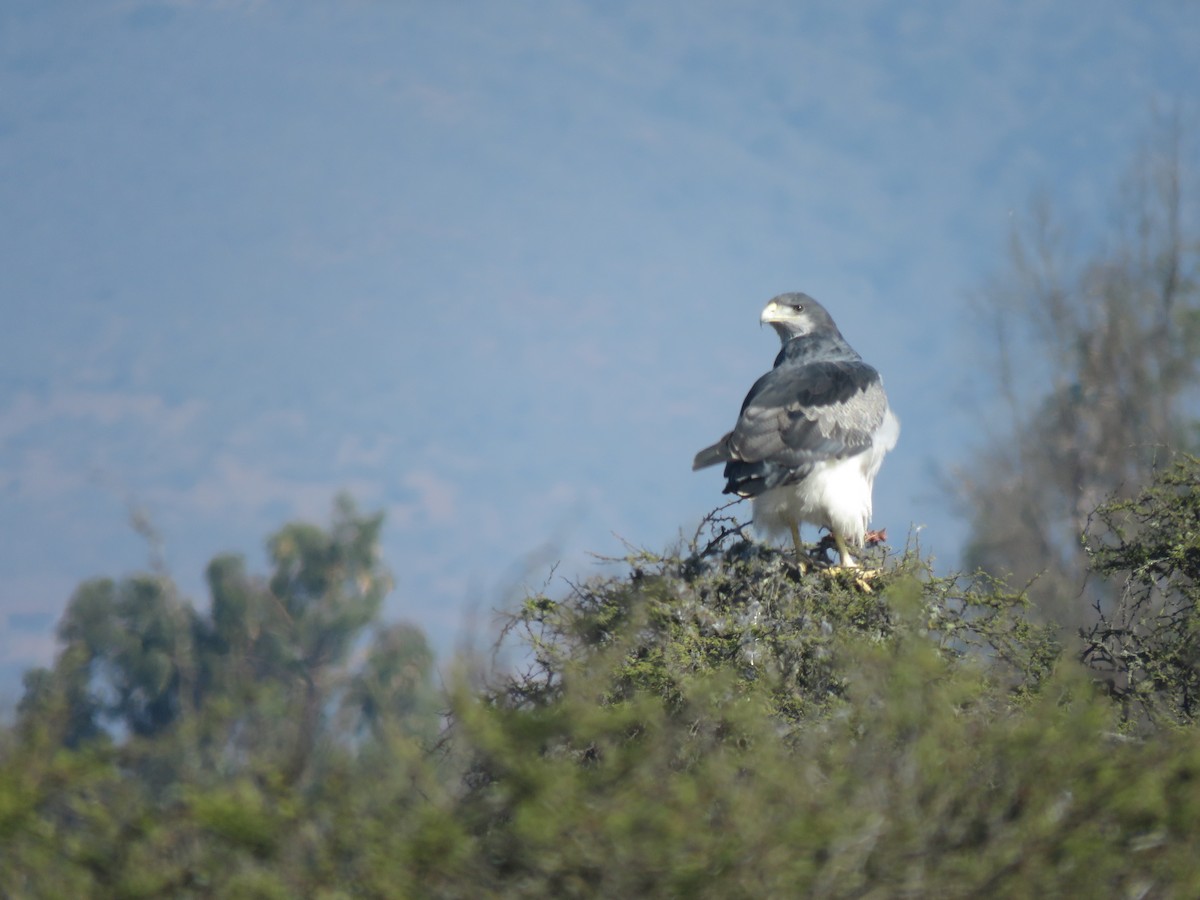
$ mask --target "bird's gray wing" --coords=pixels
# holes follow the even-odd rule
[[[771,487],[796,482],[807,476],[818,461],[852,456],[867,449],[887,410],[887,402],[877,370],[858,359],[794,364],[784,362],[758,380],[747,395],[735,428],[714,447],[724,447],[726,492],[752,497]]]

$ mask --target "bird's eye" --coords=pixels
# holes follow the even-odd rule
[[[804,308],[803,305],[797,304],[793,304],[792,309],[796,312],[802,312]]]

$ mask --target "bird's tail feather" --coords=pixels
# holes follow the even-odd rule
[[[696,454],[692,467],[693,471],[708,467],[719,463],[729,461],[730,457],[727,440],[730,435],[726,435],[718,442]]]

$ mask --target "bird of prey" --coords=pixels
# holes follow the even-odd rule
[[[773,536],[790,530],[799,566],[804,569],[798,525],[807,522],[830,530],[843,566],[856,566],[847,545],[862,547],[871,515],[873,482],[885,454],[896,445],[900,424],[889,406],[880,375],[846,342],[828,312],[815,300],[804,293],[786,293],[772,299],[761,313],[761,322],[771,324],[783,342],[772,369],[757,380],[745,398],[734,429],[695,456],[693,471],[724,462],[725,492],[751,498],[755,527]]]

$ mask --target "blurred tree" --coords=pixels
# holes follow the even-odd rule
[[[28,672],[15,726],[0,739],[0,896],[296,896],[308,894],[312,878],[355,879],[344,863],[357,818],[370,807],[388,822],[377,838],[382,841],[419,823],[396,822],[390,808],[411,809],[414,791],[432,797],[439,787],[422,775],[426,745],[436,737],[440,721],[432,683],[433,655],[417,628],[377,621],[391,579],[377,552],[382,515],[361,515],[348,498],[339,498],[329,528],[291,522],[269,539],[270,572],[254,576],[240,556],[220,555],[207,566],[210,608],[199,612],[178,593],[155,551],[150,573],[88,581],[74,593],[57,629],[62,649],[53,667]]]
[[[436,717],[431,699],[432,654],[419,631],[400,624],[370,632],[392,581],[377,554],[382,515],[361,516],[348,498],[341,497],[328,530],[306,523],[289,523],[268,541],[272,572],[265,578],[249,575],[242,557],[217,556],[206,571],[212,601],[207,616],[196,612],[163,573],[136,575],[121,580],[99,579],[82,584],[70,601],[57,630],[63,649],[54,667],[28,673],[19,716],[55,724],[58,742],[72,747],[102,735],[116,738],[162,736],[188,720],[188,730],[173,737],[189,746],[175,757],[181,765],[193,750],[218,768],[232,760],[262,753],[287,756],[286,778],[299,779],[329,717],[342,708],[368,721],[414,715],[413,731],[428,733]],[[352,650],[367,643],[362,671],[350,669]]]
[[[972,461],[955,473],[951,487],[969,524],[966,565],[1031,585],[1029,592],[1047,616],[1065,625],[1080,625],[1105,585],[1094,579],[1082,601],[1087,561],[1081,538],[1093,511],[1109,497],[1128,497],[1148,482],[1154,469],[1193,444],[1194,403],[1200,367],[1200,292],[1197,281],[1200,246],[1193,199],[1185,193],[1180,129],[1164,125],[1159,146],[1141,157],[1121,194],[1116,224],[1087,257],[1077,260],[1069,251],[1066,236],[1044,204],[1037,206],[1027,229],[1012,236],[1011,271],[983,292],[980,311],[995,360],[982,368],[985,393],[995,400],[984,404],[989,439]]]
[[[433,669],[433,654],[422,632],[410,624],[398,623],[381,628],[375,635],[363,664],[350,682],[343,706],[353,717],[352,729],[357,736],[369,731],[381,738],[394,729],[405,735],[433,739],[437,721],[437,698],[430,688]]]
[[[58,636],[64,647],[54,670],[34,670],[25,677],[26,693],[18,709],[21,715],[38,715],[57,705],[60,709],[62,742],[71,747],[112,727],[118,734],[150,735],[169,727],[182,712],[193,681],[191,634],[196,614],[179,598],[170,582],[156,575],[138,575],[117,583],[105,578],[86,582],[75,592],[59,625]]]

